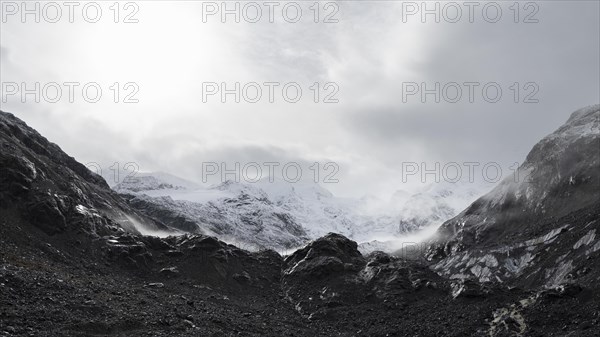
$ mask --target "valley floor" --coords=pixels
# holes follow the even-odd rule
[[[404,284],[391,285],[377,294],[352,294],[351,288],[341,301],[321,301],[313,315],[300,314],[297,310],[303,303],[295,303],[284,291],[281,282],[255,284],[240,288],[224,287],[184,276],[170,277],[151,271],[129,270],[109,261],[98,261],[60,245],[64,238],[50,244],[40,240],[44,233],[8,230],[9,224],[5,221],[0,228],[0,335],[9,336],[307,336],[598,336],[600,330],[599,295],[586,290],[572,295],[555,293],[537,294],[517,290],[497,289],[453,298],[439,279],[439,289],[418,288],[406,290]],[[530,306],[518,305],[519,301],[528,298],[537,298]]]

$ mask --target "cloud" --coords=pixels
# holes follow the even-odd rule
[[[82,162],[96,161],[105,166],[134,161],[145,171],[166,171],[192,179],[201,178],[202,162],[298,162],[305,168],[316,162],[338,162],[340,183],[326,186],[339,195],[383,194],[414,187],[401,181],[402,162],[497,161],[506,166],[522,160],[533,144],[563,123],[574,109],[599,102],[600,44],[599,4],[595,2],[541,2],[537,24],[513,23],[512,12],[505,6],[504,18],[499,23],[440,23],[402,22],[402,3],[381,2],[339,2],[338,23],[314,23],[307,7],[300,23],[241,23],[201,22],[201,4],[194,2],[172,4],[141,2],[138,24],[124,25],[105,21],[94,24],[22,24],[17,21],[3,23],[1,34],[2,82],[97,82],[103,87],[103,100],[93,105],[84,101],[51,103],[13,100],[1,106],[20,117]],[[477,103],[420,102],[417,95],[403,103],[403,82],[447,83],[467,81],[498,82],[503,88],[503,100],[497,103],[484,103],[479,95]],[[278,80],[275,103],[220,102],[218,94],[208,103],[202,103],[202,82],[261,83]],[[521,86],[530,81],[539,85],[538,104],[513,103],[509,86],[518,81]],[[302,101],[288,104],[281,96],[281,86],[288,82],[298,82],[303,90]],[[338,104],[323,104],[325,82],[336,82]],[[131,91],[123,90],[126,82],[138,84],[137,104],[126,104],[121,101]],[[120,103],[113,103],[113,83],[119,82]],[[319,103],[314,103],[314,82],[318,82]],[[521,90],[519,100],[528,92]]]

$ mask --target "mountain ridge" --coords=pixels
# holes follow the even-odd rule
[[[582,250],[570,251],[568,247],[574,247],[580,238],[593,236],[600,226],[597,220],[600,201],[600,104],[578,110],[571,115],[565,124],[533,146],[524,163],[519,167],[518,172],[523,179],[508,177],[489,193],[478,199],[457,216],[445,222],[439,229],[426,254],[427,258],[435,263],[433,268],[450,277],[501,281],[522,276],[523,284],[538,286],[550,286],[566,281],[579,271],[586,268],[587,256],[600,249],[600,245],[588,251]],[[543,252],[547,259],[554,259],[556,266],[548,269],[535,269],[548,261],[537,259]],[[494,273],[489,267],[490,263],[494,265],[506,265],[507,269],[497,269]],[[588,282],[599,275],[595,272],[588,275],[580,275]],[[577,225],[572,224],[574,214],[579,214],[575,219],[589,219],[583,222],[577,220]]]

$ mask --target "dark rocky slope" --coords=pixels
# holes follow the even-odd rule
[[[600,105],[595,105],[574,112],[565,124],[535,145],[519,169],[518,179],[513,176],[508,177],[493,190],[476,201],[456,217],[444,223],[438,232],[438,236],[428,251],[427,257],[434,262],[433,269],[445,276],[452,278],[473,278],[483,281],[505,282],[514,285],[533,288],[550,287],[573,282],[587,286],[596,286],[600,278],[600,267],[596,258],[600,249],[600,225]]]
[[[448,279],[441,270],[432,271],[427,263],[406,260],[378,252],[362,257],[355,243],[335,233],[314,241],[285,259],[273,251],[247,252],[204,235],[184,235],[161,238],[141,235],[137,227],[144,223],[144,230],[170,230],[158,221],[134,211],[99,179],[12,115],[0,112],[0,170],[0,335],[13,336],[388,336],[597,336],[600,330],[598,282],[567,282],[551,287],[509,287],[506,282],[481,282],[477,279]],[[597,208],[587,207],[555,219],[559,223],[567,222],[577,228],[598,218]],[[589,253],[589,275],[594,275],[599,252]],[[595,246],[597,239],[590,236],[579,243],[580,247]]]
[[[2,208],[17,213],[49,235],[60,233],[69,229],[88,232],[92,234],[103,235],[121,228],[137,233],[140,228],[135,226],[134,221],[144,225],[143,230],[169,230],[166,226],[141,215],[130,207],[118,196],[110,191],[104,179],[92,172],[73,158],[64,153],[57,145],[50,142],[13,115],[0,111],[0,198]]]

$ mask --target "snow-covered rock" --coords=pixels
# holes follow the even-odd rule
[[[367,252],[376,249],[390,251],[397,245],[388,241],[422,229],[428,230],[457,214],[459,210],[477,197],[477,188],[456,188],[457,192],[453,191],[454,186],[437,187],[429,186],[415,194],[400,191],[384,201],[374,196],[357,199],[336,197],[328,190],[313,182],[290,183],[283,180],[267,177],[255,183],[242,183],[229,180],[214,186],[204,187],[164,173],[146,173],[116,185],[114,189],[124,195],[128,195],[132,205],[180,230],[216,236],[223,240],[249,249],[270,248],[277,250],[285,250],[298,247],[310,240],[318,238],[332,232],[341,234],[362,243],[361,250]]]

